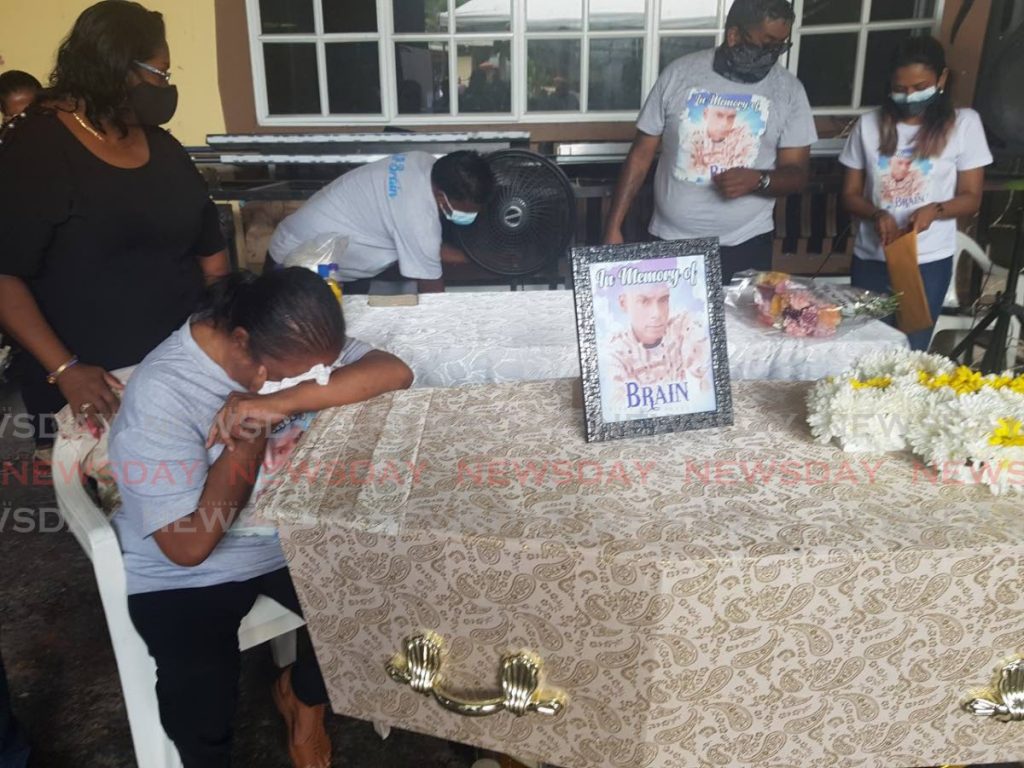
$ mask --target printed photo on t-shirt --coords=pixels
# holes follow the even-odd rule
[[[270,536],[276,534],[278,528],[271,522],[260,519],[255,515],[255,501],[266,491],[289,478],[294,478],[297,470],[289,466],[293,455],[302,437],[312,423],[316,413],[304,413],[277,427],[268,438],[264,460],[259,470],[250,495],[250,503],[242,510],[234,523],[227,531],[228,536]]]
[[[915,158],[912,150],[899,150],[895,156],[880,156],[878,162],[880,207],[896,212],[916,209],[928,202],[933,168],[933,162],[926,158]]]
[[[674,175],[677,180],[701,184],[710,182],[713,176],[732,168],[754,166],[758,155],[760,141],[766,130],[770,109],[770,101],[767,97],[751,94],[721,94],[693,88],[689,93],[680,121],[680,143]]]

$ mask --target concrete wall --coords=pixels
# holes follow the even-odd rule
[[[186,145],[204,144],[206,134],[224,131],[224,120],[217,78],[216,26],[213,0],[144,0],[146,7],[164,13],[172,62],[173,82],[178,86],[180,99],[177,114],[167,127]],[[53,64],[57,47],[70,30],[78,14],[92,4],[92,0],[0,0],[0,69],[18,69],[30,72],[45,83]]]

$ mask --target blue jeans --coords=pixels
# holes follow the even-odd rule
[[[942,305],[952,277],[953,261],[952,257],[919,265],[928,305],[934,324],[926,329],[908,334],[908,339],[913,350],[927,351],[935,323],[941,313]],[[853,286],[876,292],[887,293],[892,292],[886,263],[882,261],[870,261],[854,256],[851,268],[851,282]],[[891,325],[895,325],[895,318],[891,316],[884,321]]]

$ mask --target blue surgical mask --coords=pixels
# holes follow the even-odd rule
[[[914,116],[922,114],[937,98],[940,92],[937,86],[933,86],[926,89],[910,93],[900,93],[894,92],[890,94],[890,98],[900,111],[910,116]]]
[[[446,194],[442,192],[444,200],[450,211],[442,211],[446,219],[458,226],[468,226],[474,223],[477,217],[477,212],[468,212],[457,210],[452,205]]]

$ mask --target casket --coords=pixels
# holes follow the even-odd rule
[[[572,768],[618,767],[827,766],[885,767],[994,762],[1024,757],[1024,722],[1003,722],[1024,716],[1024,670],[1012,663],[1024,646],[1024,527],[1021,500],[937,478],[909,456],[849,454],[812,442],[805,420],[806,383],[742,382],[735,386],[735,427],[595,444],[585,443],[577,381],[559,380],[402,392],[320,414],[279,483],[260,500],[260,514],[276,519],[335,712]]]

